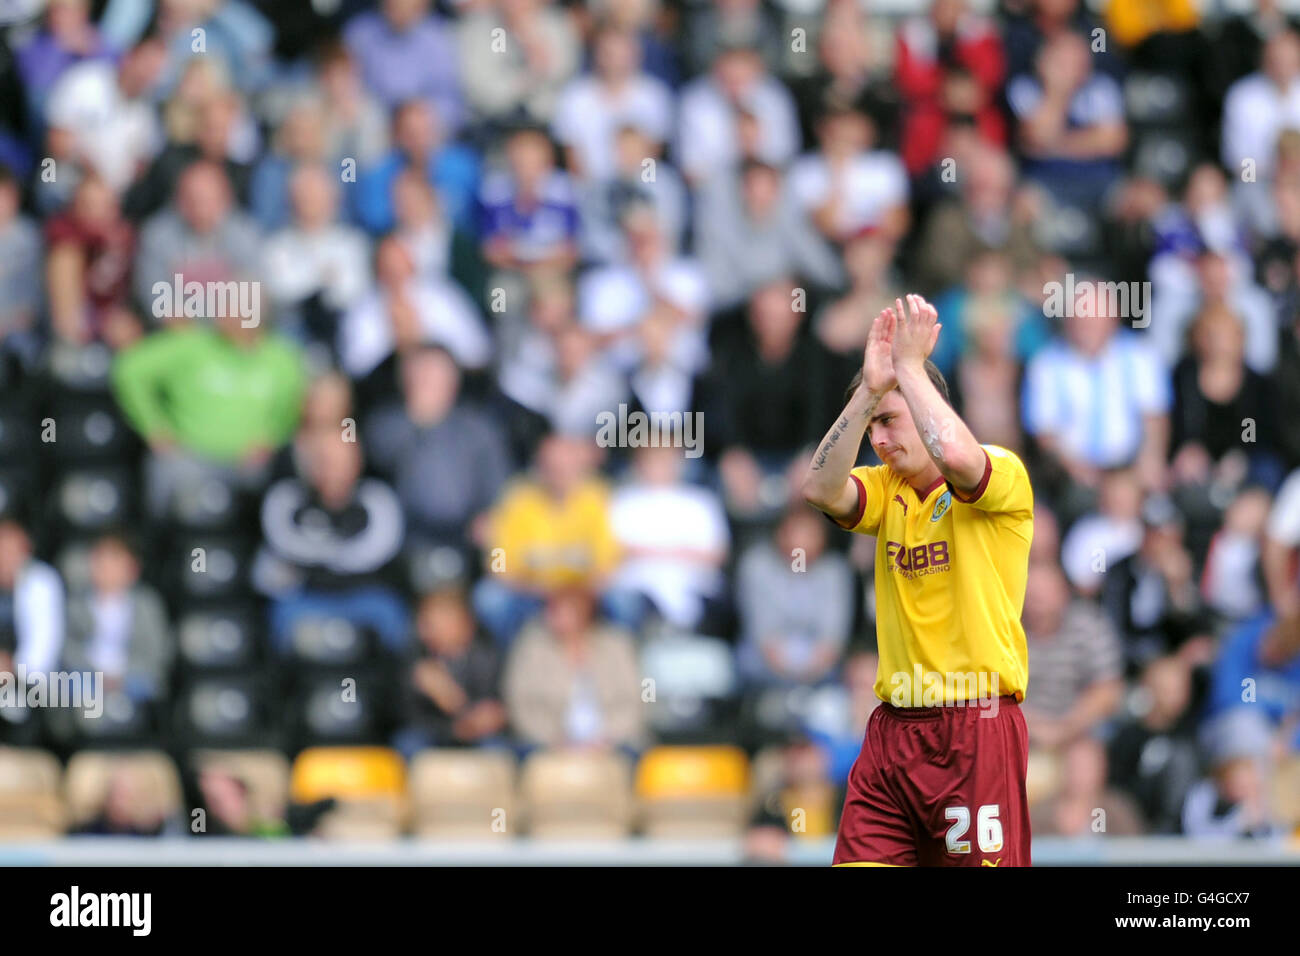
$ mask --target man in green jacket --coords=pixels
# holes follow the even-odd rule
[[[261,325],[246,327],[234,316],[169,328],[152,335],[116,356],[112,372],[113,389],[126,417],[153,449],[147,469],[148,503],[158,517],[165,514],[176,486],[203,474],[218,473],[244,486],[260,486],[271,454],[290,439],[297,425],[306,384],[301,351],[290,340],[264,332]]]

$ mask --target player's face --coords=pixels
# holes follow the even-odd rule
[[[930,460],[915,426],[909,409],[901,393],[896,389],[886,394],[879,404],[869,428],[869,437],[873,448],[881,461],[903,478],[908,478],[926,468]]]

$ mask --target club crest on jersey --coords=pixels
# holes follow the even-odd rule
[[[936,503],[930,519],[931,522],[936,522],[946,513],[950,506],[951,502],[951,491],[946,490],[940,497]]]

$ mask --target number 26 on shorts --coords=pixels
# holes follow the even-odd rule
[[[999,852],[1003,846],[1003,833],[1001,824],[998,818],[999,804],[981,805],[977,812],[977,838],[980,851],[984,853]],[[970,841],[961,839],[968,831],[970,824],[970,810],[964,806],[956,806],[945,809],[945,819],[953,821],[946,834],[946,846],[949,854],[968,854],[972,851]]]

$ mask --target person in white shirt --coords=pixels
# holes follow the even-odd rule
[[[742,158],[741,114],[752,116],[757,124],[756,158],[774,165],[783,165],[799,151],[800,135],[793,97],[781,82],[766,73],[759,53],[750,46],[733,44],[722,49],[709,73],[690,83],[682,93],[676,153],[683,172],[693,184],[704,181]]]
[[[608,25],[598,31],[593,41],[594,71],[570,82],[560,95],[553,124],[554,137],[566,150],[569,168],[578,180],[599,181],[614,175],[616,168],[615,138],[620,128],[626,125],[635,126],[656,142],[668,139],[673,120],[673,94],[663,82],[641,71],[639,42],[635,34],[624,27]]]
[[[1254,163],[1254,173],[1257,181],[1267,181],[1271,176],[1275,158],[1275,146],[1279,131],[1291,127],[1300,127],[1300,37],[1290,30],[1275,33],[1264,46],[1260,70],[1240,79],[1229,88],[1224,100],[1221,147],[1223,163],[1231,175],[1239,178],[1247,161]]]
[[[829,240],[841,241],[865,229],[877,229],[889,238],[900,238],[907,228],[908,177],[901,161],[894,153],[873,149],[875,130],[871,119],[846,101],[833,100],[826,105],[818,124],[819,150],[797,159],[789,171],[789,189],[797,206]]]
[[[1261,563],[1270,603],[1279,617],[1285,617],[1300,612],[1300,580],[1295,573],[1296,559],[1300,552],[1300,469],[1290,474],[1279,490],[1266,523]]]
[[[311,296],[319,294],[323,305],[332,310],[344,310],[354,305],[370,285],[368,244],[365,235],[355,228],[338,222],[339,194],[336,178],[320,166],[304,166],[295,171],[289,182],[293,221],[290,226],[273,234],[266,243],[266,280],[270,296],[278,309],[294,309]]]
[[[651,207],[641,204],[629,208],[623,219],[624,236],[629,253],[628,262],[597,269],[584,276],[579,285],[579,316],[583,325],[607,339],[611,359],[622,371],[630,371],[640,359],[636,331],[641,323],[652,316],[662,316],[673,328],[673,354],[691,373],[701,370],[708,361],[707,331],[710,297],[704,270],[691,258],[671,256],[656,214]]]
[[[722,569],[730,550],[730,538],[725,511],[715,491],[683,481],[685,459],[681,448],[648,446],[635,450],[632,476],[616,490],[611,505],[611,522],[624,558],[610,583],[613,590],[644,596],[667,623],[690,632],[700,627],[710,609],[715,624],[725,585]]]
[[[23,525],[11,516],[0,521],[0,671],[12,672],[20,668],[29,676],[48,673],[56,667],[63,647],[65,614],[64,587],[58,572],[51,566],[33,557],[31,539]]]
[[[462,367],[476,369],[486,366],[492,355],[492,342],[473,300],[456,283],[441,279],[417,280],[411,255],[399,239],[391,237],[381,242],[376,255],[377,288],[362,298],[345,316],[339,329],[338,350],[342,367],[352,378],[361,378],[369,374],[396,350],[417,342],[428,342],[444,345]]]

